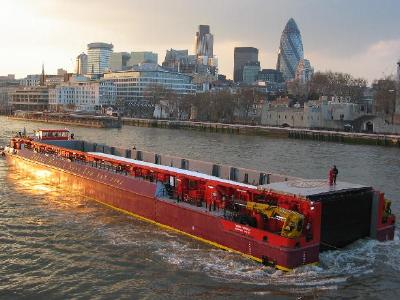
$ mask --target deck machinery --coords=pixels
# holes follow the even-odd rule
[[[83,195],[139,218],[179,232],[223,249],[240,253],[259,262],[285,270],[289,270],[302,265],[318,263],[320,250],[341,248],[361,238],[370,237],[382,241],[394,239],[395,217],[390,210],[390,202],[384,199],[384,194],[370,187],[340,182],[333,186],[328,185],[325,180],[291,180],[259,185],[255,185],[222,178],[194,171],[102,152],[85,151],[84,141],[71,140],[67,131],[47,130],[39,130],[35,137],[16,136],[4,152],[10,163],[18,167],[22,164],[27,164],[31,167],[24,169],[29,171],[38,168],[45,168],[51,170],[53,175],[48,179],[53,183],[76,189]]]

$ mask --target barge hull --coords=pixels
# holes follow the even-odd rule
[[[305,247],[293,248],[271,245],[267,241],[254,239],[250,237],[231,230],[232,226],[238,225],[222,218],[213,216],[203,211],[177,204],[174,200],[155,198],[156,184],[139,179],[126,176],[97,168],[26,150],[21,150],[15,155],[7,155],[8,161],[12,164],[27,164],[31,170],[40,169],[46,169],[51,171],[51,176],[47,179],[53,184],[69,187],[80,194],[117,210],[168,229],[173,230],[222,249],[239,253],[256,261],[272,265],[278,269],[289,270],[302,265],[317,263],[319,259],[319,242]],[[257,230],[248,226],[247,230]]]

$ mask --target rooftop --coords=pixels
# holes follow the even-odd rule
[[[93,42],[95,43],[91,43],[87,45],[87,48],[90,49],[96,49],[96,48],[112,50],[113,48],[113,44],[109,43],[111,44],[100,42]]]

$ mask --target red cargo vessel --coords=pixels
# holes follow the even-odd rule
[[[333,187],[324,180],[306,180],[275,176],[271,174],[229,167],[229,172],[219,172],[226,167],[180,159],[180,167],[176,166],[177,158],[170,159],[168,164],[161,164],[167,159],[159,154],[149,154],[135,149],[122,149],[71,139],[68,130],[38,130],[35,137],[16,136],[3,153],[11,164],[33,174],[39,174],[54,184],[68,186],[85,196],[118,210],[158,225],[184,234],[223,249],[240,253],[259,262],[284,270],[288,270],[304,265],[318,263],[320,250],[342,247],[360,238],[370,237],[383,241],[393,239],[395,218],[390,209],[390,202],[385,199],[383,194],[369,187],[339,182]],[[200,172],[190,167],[191,163],[197,167],[210,166],[209,170]],[[45,177],[39,170],[49,170]]]

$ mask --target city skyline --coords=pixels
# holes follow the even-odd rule
[[[234,47],[254,47],[260,50],[259,58],[262,68],[275,68],[280,36],[287,21],[293,17],[300,28],[303,38],[304,50],[316,71],[330,70],[348,73],[371,80],[396,73],[396,63],[400,57],[400,35],[396,30],[398,23],[396,16],[400,4],[392,0],[386,0],[379,2],[355,0],[350,3],[340,0],[321,3],[315,0],[306,0],[299,3],[292,1],[284,1],[278,4],[270,1],[249,0],[244,3],[237,1],[213,1],[204,0],[204,5],[199,8],[194,1],[171,0],[167,3],[155,0],[134,2],[125,0],[116,1],[119,5],[114,5],[113,10],[99,9],[93,15],[93,0],[82,2],[76,1],[39,0],[32,4],[22,0],[5,3],[0,15],[3,46],[0,50],[0,55],[8,58],[2,60],[0,66],[0,74],[14,73],[19,77],[40,72],[42,62],[46,67],[46,72],[53,74],[58,67],[73,72],[76,56],[85,50],[87,43],[98,41],[113,43],[115,51],[155,51],[162,61],[167,49],[188,49],[190,53],[194,53],[193,36],[199,24],[208,24],[213,28],[214,40],[214,54],[218,57],[220,73],[232,78],[233,55]],[[99,0],[97,7],[104,7],[108,2]],[[171,18],[171,13],[175,14],[177,18]]]

